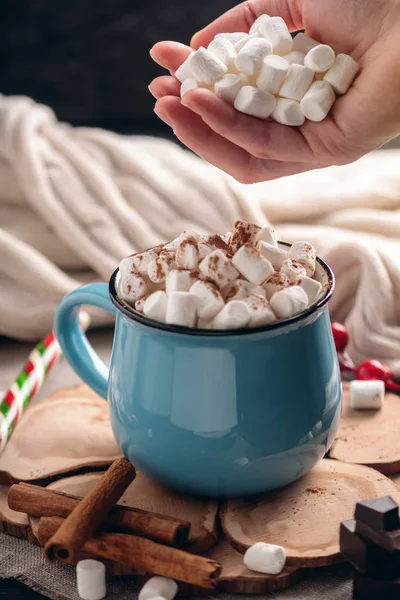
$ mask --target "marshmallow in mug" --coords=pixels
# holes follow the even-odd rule
[[[201,235],[193,231],[186,231],[173,241],[146,252],[141,252],[120,261],[119,296],[136,311],[153,320],[167,324],[205,329],[237,329],[247,327],[260,327],[298,314],[316,302],[322,291],[322,284],[313,278],[316,260],[316,252],[312,245],[305,241],[296,242],[289,249],[278,245],[276,233],[269,225],[263,227],[244,221],[236,221],[231,232],[223,235]]]
[[[326,118],[338,95],[346,94],[359,70],[359,65],[351,56],[343,54],[335,55],[334,49],[311,38],[306,33],[299,33],[293,39],[284,20],[279,17],[264,14],[255,20],[248,33],[238,32],[217,34],[207,47],[193,51],[176,71],[174,76],[181,82],[181,97],[191,89],[207,88],[245,114],[262,119],[270,118],[283,125],[300,127],[306,119],[317,122]]]

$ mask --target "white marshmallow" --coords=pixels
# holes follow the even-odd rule
[[[243,86],[235,98],[234,106],[239,112],[262,119],[267,119],[271,114],[275,108],[276,104],[276,99],[273,95],[251,86]]]
[[[284,20],[280,17],[273,17],[261,23],[260,30],[261,35],[269,41],[272,45],[272,50],[274,54],[284,55],[291,52],[293,43],[292,37]]]
[[[190,272],[186,270],[178,270],[174,269],[169,272],[166,278],[166,283],[165,285],[166,293],[169,294],[174,291],[188,291],[193,284],[193,279]]]
[[[285,275],[279,272],[274,273],[267,283],[263,285],[267,299],[270,300],[274,293],[280,290],[290,286],[289,278]]]
[[[256,241],[263,241],[267,243],[275,246],[278,247],[278,242],[277,235],[274,229],[270,226],[263,226],[258,232],[256,239]]]
[[[206,281],[201,281],[199,280],[192,285],[189,291],[197,297],[197,314],[202,319],[209,320],[213,319],[220,310],[222,310],[224,303],[223,299],[216,285]]]
[[[312,277],[315,271],[316,257],[316,251],[314,247],[307,242],[303,241],[298,241],[291,246],[289,250],[289,257],[296,261],[300,263],[305,267],[307,276]]]
[[[151,319],[161,322],[165,322],[166,313],[167,307],[167,294],[163,291],[160,290],[153,293],[148,297],[144,304],[143,311],[144,314]]]
[[[78,561],[76,568],[77,582],[77,589],[79,596],[82,600],[102,600],[106,595],[106,573],[105,566],[102,562],[92,559]]]
[[[234,62],[237,55],[237,52],[231,42],[225,38],[216,38],[209,43],[207,50],[220,60],[230,69],[234,66]]]
[[[256,225],[243,220],[237,220],[231,232],[229,243],[229,248],[231,253],[235,254],[240,247],[246,243],[255,244],[261,231],[260,227]]]
[[[305,117],[314,122],[319,122],[326,118],[335,101],[336,97],[332,87],[327,81],[315,81],[310,88],[301,101],[301,109]]]
[[[288,73],[290,67],[288,62],[282,57],[275,55],[271,55],[264,58],[256,83],[257,87],[272,94],[277,94],[282,84]]]
[[[262,296],[254,294],[249,296],[244,300],[248,306],[250,310],[250,315],[249,327],[260,327],[271,323],[276,321],[276,318],[270,306],[268,301]]]
[[[261,38],[255,38],[248,41],[242,49],[238,53],[235,60],[235,65],[238,70],[246,75],[254,75],[261,67],[263,59],[272,52],[272,47],[268,40]]]
[[[201,82],[196,79],[192,78],[188,78],[190,79],[186,79],[181,85],[180,92],[181,99],[185,94],[185,93],[193,89],[206,88],[206,86]]]
[[[298,101],[284,98],[278,98],[276,106],[270,117],[275,121],[281,124],[288,126],[299,126],[303,125],[305,121],[305,117],[301,109],[301,105]]]
[[[142,588],[139,593],[138,600],[152,600],[157,597],[161,597],[167,600],[172,600],[176,595],[178,591],[178,586],[174,580],[167,578],[159,576],[155,576],[150,579],[146,582]]]
[[[191,270],[196,269],[198,265],[199,261],[199,250],[197,241],[194,236],[186,235],[178,242],[175,258],[176,263],[179,268]]]
[[[240,74],[226,74],[216,81],[214,85],[214,92],[217,96],[230,103],[233,104],[237,95],[239,91],[246,82],[246,78]]]
[[[235,50],[238,52],[251,40],[254,39],[259,38],[259,37],[258,33],[254,33],[250,35],[247,35],[243,38],[237,41],[234,45]]]
[[[200,272],[214,281],[221,289],[233,280],[237,278],[239,274],[230,259],[226,257],[222,250],[217,249],[204,258],[199,265]]]
[[[219,59],[206,49],[201,47],[191,55],[190,64],[194,76],[207,85],[212,85],[219,77],[227,72],[227,66]]]
[[[274,271],[273,267],[269,260],[262,256],[255,247],[247,243],[240,248],[233,257],[232,261],[237,270],[249,281],[254,284],[259,285],[267,281]]]
[[[239,329],[247,326],[250,320],[250,309],[244,301],[240,300],[238,301],[232,301],[226,304],[213,320],[212,325],[213,329]]]
[[[306,292],[300,287],[296,285],[279,290],[273,294],[270,300],[271,307],[276,316],[283,319],[289,318],[305,310],[308,305],[308,298]]]
[[[270,261],[275,270],[279,270],[284,262],[287,258],[287,252],[269,243],[260,240],[257,244],[257,248],[261,255]]]
[[[290,258],[286,259],[281,266],[280,272],[285,275],[289,278],[290,283],[297,283],[301,275],[306,275],[306,271],[304,267],[298,262]]]
[[[323,44],[319,44],[310,50],[306,55],[304,61],[304,65],[312,70],[317,73],[327,72],[326,71],[331,68],[335,61],[335,54],[333,50],[330,46]]]
[[[134,307],[137,312],[142,313],[143,313],[143,311],[144,305],[146,301],[150,294],[149,293],[143,296],[134,303]]]
[[[237,42],[243,39],[248,37],[248,34],[244,32],[235,32],[231,33],[220,33],[215,36],[215,39],[226,39],[232,43],[233,45]]]
[[[148,293],[148,288],[146,283],[142,276],[137,272],[131,272],[129,275],[121,276],[118,288],[118,292],[122,299],[128,303],[133,303],[137,300],[143,296]]]
[[[279,95],[284,98],[300,101],[308,90],[309,89],[314,78],[314,74],[312,70],[302,65],[293,64],[279,92]]]
[[[385,389],[385,385],[383,381],[379,380],[354,380],[350,382],[350,407],[355,410],[360,409],[378,409],[382,408],[384,399]]]
[[[151,281],[155,283],[160,283],[164,281],[170,270],[175,269],[175,254],[167,251],[163,251],[151,261],[148,266],[148,276]]]
[[[247,568],[253,571],[267,574],[276,575],[282,571],[286,561],[286,553],[283,547],[271,544],[260,542],[258,542],[246,550],[243,559],[244,563]]]
[[[301,32],[294,37],[292,50],[301,52],[307,54],[311,49],[320,44],[306,34]]]
[[[260,30],[260,28],[262,24],[263,23],[271,18],[268,14],[263,14],[255,20],[250,28],[249,33],[250,34],[256,33],[258,34]]]
[[[126,277],[133,272],[134,273],[138,272],[142,277],[147,277],[148,267],[149,264],[157,254],[155,251],[149,250],[150,251],[135,254],[124,259],[120,262],[119,267],[120,272],[122,277]]]
[[[197,299],[196,295],[189,292],[172,292],[168,297],[166,316],[166,323],[183,326],[194,327],[197,315],[196,309],[197,303]]]
[[[179,238],[180,237],[176,238],[170,242],[164,245],[164,249],[171,252],[175,252],[178,244],[179,242]]]
[[[265,297],[265,291],[263,287],[258,285],[254,285],[247,281],[241,279],[237,279],[226,286],[223,291],[223,296],[226,302],[234,300],[241,300],[251,295],[259,295]]]
[[[289,63],[289,65],[295,64],[299,64],[304,65],[304,61],[305,55],[303,52],[297,51],[293,51],[288,54],[282,57]]]
[[[213,251],[213,249],[209,244],[201,242],[201,243],[198,244],[199,252],[199,261],[203,260],[205,257]]]
[[[307,295],[308,299],[309,305],[312,305],[318,298],[320,294],[322,289],[322,285],[317,281],[311,278],[304,275],[301,275],[298,280],[298,285],[303,288]]]
[[[191,64],[191,59],[194,53],[195,52],[191,52],[191,53],[187,58],[174,73],[175,77],[182,83],[187,79],[192,78],[193,76],[193,72]]]
[[[344,54],[339,54],[336,58],[334,65],[328,70],[324,77],[324,81],[329,83],[337,94],[345,94],[350,87],[359,70],[359,65],[351,56]]]

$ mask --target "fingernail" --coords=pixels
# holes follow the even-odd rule
[[[166,114],[164,113],[159,112],[155,107],[154,110],[154,111],[157,116],[164,122],[169,126],[172,127],[172,122]]]
[[[151,93],[154,98],[159,99],[161,97],[159,93],[153,88],[152,89],[151,83],[148,87],[149,92]]]

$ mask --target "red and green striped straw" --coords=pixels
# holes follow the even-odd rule
[[[0,401],[0,453],[4,449],[14,430],[20,418],[32,399],[40,390],[48,374],[61,356],[61,349],[53,331],[43,341],[36,346],[30,354],[26,363],[11,386]],[[89,319],[87,313],[81,313],[81,322],[85,330],[89,324]]]

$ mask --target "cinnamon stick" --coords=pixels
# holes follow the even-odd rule
[[[106,517],[101,526],[102,530],[126,533],[131,533],[157,541],[164,544],[176,547],[181,547],[187,542],[190,528],[190,523],[180,521],[175,518],[135,508],[115,506]],[[38,517],[44,516],[49,517],[55,516],[65,518],[75,509],[81,500],[68,494],[26,483],[12,485],[8,494],[8,506],[14,511],[26,513],[31,516]]]
[[[70,557],[75,560],[77,550],[81,548],[85,542],[102,523],[107,515],[136,476],[136,472],[132,464],[124,458],[115,461],[105,473],[86,497],[82,500],[65,520],[51,539],[49,539],[44,549],[45,554],[50,561],[56,557],[61,559]]]
[[[90,554],[127,565],[140,572],[165,576],[200,587],[215,588],[221,569],[221,565],[210,559],[156,543],[147,539],[132,535],[117,533],[103,533],[99,532],[86,540],[80,549]],[[42,517],[39,522],[38,535],[40,543],[47,545],[52,538],[53,540],[66,522],[57,517]],[[58,555],[63,562],[70,563],[76,562],[70,553],[67,557]]]

